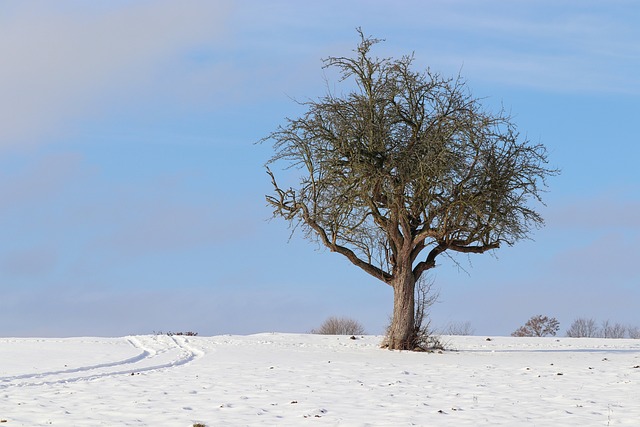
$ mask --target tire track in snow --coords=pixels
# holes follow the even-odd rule
[[[0,377],[0,391],[13,387],[23,387],[49,385],[95,380],[100,378],[146,372],[186,365],[204,354],[202,351],[195,349],[187,344],[187,339],[183,337],[167,336],[146,336],[142,337],[129,337],[125,339],[135,348],[142,351],[135,356],[122,360],[60,370],[33,373],[4,377]]]

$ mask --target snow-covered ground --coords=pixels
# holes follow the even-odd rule
[[[64,339],[0,338],[0,426],[191,426],[198,422],[207,426],[276,425],[376,425],[471,426],[484,425],[589,426],[640,425],[640,340],[491,337],[442,337],[452,350],[439,353],[394,352],[378,348],[382,337],[356,337],[269,333],[247,336],[192,337],[159,335],[116,338],[70,338]]]

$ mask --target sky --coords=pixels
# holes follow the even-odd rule
[[[361,322],[369,333],[382,334],[392,311],[393,289],[289,229],[283,220],[272,219],[264,198],[271,188],[264,167],[273,147],[255,143],[302,110],[295,100],[315,99],[326,93],[328,73],[322,70],[322,58],[350,55],[358,42],[357,27],[385,42],[376,46],[375,54],[384,57],[415,53],[415,67],[464,77],[470,90],[488,109],[509,111],[523,136],[548,147],[550,166],[562,171],[551,179],[540,210],[547,223],[527,240],[483,255],[441,257],[429,276],[441,295],[431,312],[434,326],[469,322],[476,334],[508,335],[535,314],[557,317],[563,333],[578,316],[640,326],[640,271],[637,267],[640,235],[640,138],[637,130],[640,105],[640,5],[636,0],[411,1],[333,0],[318,2],[242,0],[232,1],[60,1],[0,1],[0,269],[0,336],[114,336],[188,330],[204,335],[310,331],[331,315],[348,316]]]

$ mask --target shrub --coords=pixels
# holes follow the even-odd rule
[[[578,338],[583,337],[596,337],[612,339],[625,338],[640,339],[640,328],[631,325],[625,326],[619,323],[612,323],[608,320],[603,321],[600,328],[594,319],[578,318],[572,324],[566,333],[566,337],[574,337]]]
[[[526,323],[511,334],[513,337],[542,337],[550,335],[555,336],[559,328],[559,323],[557,319],[548,317],[546,316],[538,315],[536,316],[532,316]]]
[[[416,284],[415,295],[415,311],[414,322],[415,338],[414,349],[426,351],[429,350],[443,350],[445,345],[431,327],[431,322],[429,316],[429,310],[437,301],[439,297],[439,292],[433,289],[433,280],[422,276]]]
[[[469,321],[464,322],[455,322],[449,323],[445,329],[444,329],[443,333],[447,335],[455,335],[464,336],[473,335],[475,331],[474,330]]]
[[[602,326],[601,331],[603,338],[614,338],[616,339],[625,338],[627,328],[619,323],[612,324],[609,320],[605,320],[607,321],[602,322]]]
[[[190,331],[184,332],[170,332],[170,331],[165,333],[161,331],[153,331],[154,335],[181,336],[187,336],[194,337],[198,335],[198,334],[199,333]]]
[[[346,317],[338,317],[332,316],[327,318],[317,330],[314,329],[310,332],[314,334],[333,335],[360,335],[365,334],[365,329],[360,323],[353,319]]]
[[[579,338],[582,337],[598,337],[600,334],[599,329],[594,319],[578,318],[573,322],[568,330],[567,329],[566,336],[569,337]]]
[[[629,338],[636,339],[640,339],[640,328],[636,326],[628,326],[627,329],[627,333]]]

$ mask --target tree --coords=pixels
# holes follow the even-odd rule
[[[578,318],[571,325],[566,334],[567,337],[573,337],[577,338],[584,337],[598,337],[600,332],[595,320],[594,319]]]
[[[310,332],[314,334],[333,335],[360,335],[365,334],[364,328],[360,323],[353,319],[345,317],[336,317],[332,316],[327,318],[317,330],[313,330]]]
[[[539,315],[535,316],[532,316],[526,323],[511,334],[513,337],[534,337],[555,336],[559,328],[559,321],[555,318],[550,318],[546,316]]]
[[[266,197],[275,217],[285,218],[295,230],[298,226],[307,238],[318,242],[393,288],[394,306],[388,344],[390,349],[411,349],[415,347],[415,284],[424,272],[435,267],[439,256],[446,253],[484,253],[527,237],[532,228],[542,225],[543,219],[530,204],[539,201],[546,177],[556,172],[547,168],[546,147],[521,138],[509,116],[503,112],[489,113],[468,92],[462,78],[446,78],[429,70],[418,72],[412,70],[413,56],[381,59],[371,56],[371,50],[380,40],[365,37],[358,29],[361,40],[352,57],[328,57],[323,66],[339,70],[343,84],[351,83],[346,94],[336,95],[330,92],[321,98],[300,103],[307,110],[301,117],[290,119],[261,141],[272,141],[275,153],[266,166],[275,192]],[[299,182],[294,186],[280,186],[270,168],[275,164],[300,171]]]
[[[640,327],[639,327],[631,325],[627,327],[627,333],[629,338],[636,339],[640,339]]]
[[[619,323],[612,323],[608,320],[602,321],[601,333],[603,338],[614,338],[619,339],[625,337],[627,330],[625,326]]]

